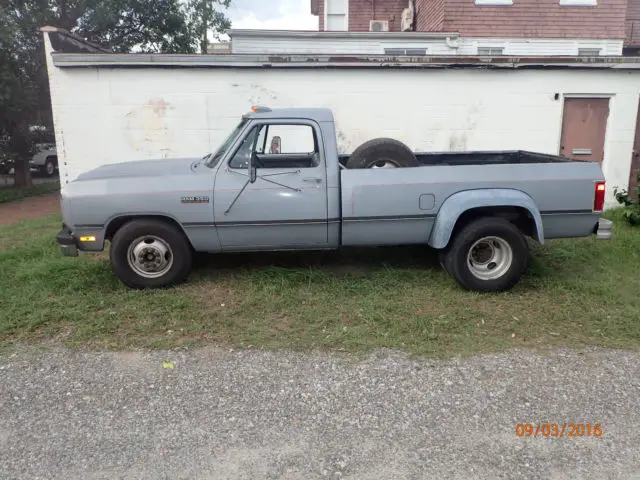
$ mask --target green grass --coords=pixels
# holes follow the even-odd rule
[[[534,247],[534,257],[526,275],[513,291],[501,294],[479,294],[462,291],[440,268],[432,250],[418,247],[345,250],[338,252],[198,256],[189,283],[176,288],[158,291],[132,291],[121,285],[112,273],[106,254],[83,254],[78,258],[60,257],[54,237],[61,220],[56,216],[0,229],[0,346],[18,343],[50,343],[93,348],[172,347],[213,343],[230,347],[316,349],[360,352],[379,347],[399,348],[415,354],[439,357],[501,351],[512,347],[599,346],[636,349],[640,344],[640,228],[630,229],[616,211],[609,214],[615,220],[614,240],[607,242],[591,238],[560,240]]]
[[[0,204],[3,203],[11,202],[29,197],[41,195],[56,192],[60,190],[60,185],[58,181],[50,181],[26,187],[9,186],[0,188]]]

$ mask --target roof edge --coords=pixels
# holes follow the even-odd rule
[[[227,33],[232,39],[235,37],[267,37],[296,38],[294,39],[305,38],[366,39],[372,38],[375,39],[401,39],[405,40],[418,39],[443,38],[459,38],[459,32],[358,32],[336,31],[286,30],[270,30],[248,29],[230,29]]]
[[[44,25],[39,29],[43,34],[48,35],[51,40],[52,46],[55,50],[63,51],[65,47],[77,52],[82,51],[100,53],[110,53],[111,51],[97,44],[86,39],[63,28],[48,25]]]
[[[89,53],[52,53],[53,65],[61,68],[80,67],[173,68],[279,68],[401,68],[499,68],[503,69],[546,68],[616,69],[635,70],[640,69],[640,57],[607,56],[597,57],[525,57],[503,56],[498,57],[476,56],[421,56],[363,55],[229,55],[169,54],[111,54]]]

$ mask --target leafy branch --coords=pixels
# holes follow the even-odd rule
[[[632,193],[630,193],[625,189],[620,189],[616,187],[614,190],[615,199],[623,206],[623,213],[624,217],[629,224],[633,226],[640,226],[640,170],[637,177],[637,185]]]

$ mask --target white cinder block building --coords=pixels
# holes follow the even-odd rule
[[[636,134],[640,86],[640,65],[635,57],[491,59],[476,57],[412,58],[292,56],[287,57],[118,54],[96,53],[60,32],[49,29],[45,36],[61,182],[70,182],[79,174],[103,164],[161,157],[201,156],[215,149],[254,103],[273,107],[306,106],[331,107],[335,113],[340,150],[348,153],[368,139],[381,136],[396,137],[418,151],[447,151],[520,149],[571,156],[601,162],[608,182],[608,205],[614,205],[613,187],[627,187],[629,183]]]

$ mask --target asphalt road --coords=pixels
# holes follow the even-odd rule
[[[636,353],[596,350],[583,353],[559,352],[541,356],[523,352],[450,361],[412,360],[399,353],[379,352],[363,362],[336,356],[289,353],[233,352],[209,349],[186,352],[94,353],[27,349],[0,355],[0,478],[129,479],[321,478],[406,479],[430,478],[587,479],[640,478],[640,356]],[[518,438],[515,433],[517,423],[601,423],[602,437]],[[163,368],[162,360],[173,360],[175,369]]]

